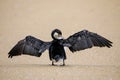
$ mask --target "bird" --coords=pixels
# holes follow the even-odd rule
[[[85,29],[71,35],[67,38],[65,39],[63,38],[61,30],[57,29],[55,29],[51,32],[51,36],[53,40],[46,42],[48,41],[43,41],[33,36],[29,35],[27,36],[23,39],[19,41],[18,42],[9,52],[8,54],[8,58],[13,58],[13,56],[18,56],[23,54],[24,55],[29,55],[33,56],[40,57],[44,51],[48,50],[49,52],[49,58],[52,63],[53,64],[50,64],[54,66],[56,62],[62,61],[62,64],[59,65],[64,66],[65,66],[66,54],[64,47],[66,47],[73,53],[77,51],[79,51],[92,48],[93,47],[106,47],[111,48],[113,42],[98,34],[94,32],[89,31]]]

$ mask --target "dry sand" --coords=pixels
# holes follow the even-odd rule
[[[120,1],[118,0],[63,0],[0,0],[0,80],[119,80],[120,78],[120,24]],[[24,55],[16,57],[12,59],[8,59],[7,54],[10,50],[17,42],[25,37],[25,36],[30,35],[34,36],[42,40],[46,41],[50,41],[52,40],[50,35],[52,30],[56,28],[58,28],[62,30],[65,38],[74,33],[84,29],[87,29],[91,31],[96,32],[101,35],[109,39],[114,43],[112,48],[108,49],[109,48],[95,48],[89,49],[72,54],[68,49],[66,51],[67,55],[66,66],[62,67],[63,66],[50,66],[51,62],[49,60],[48,55],[48,51],[44,52],[42,56],[40,58]]]

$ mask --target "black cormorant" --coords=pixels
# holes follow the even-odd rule
[[[66,65],[65,64],[64,60],[66,59],[66,54],[64,48],[64,47],[68,47],[71,52],[74,52],[82,50],[89,48],[92,48],[93,46],[100,47],[108,47],[108,48],[112,47],[112,42],[109,40],[101,36],[96,33],[91,32],[87,30],[83,30],[74,34],[70,36],[66,39],[65,40],[62,36],[62,32],[58,29],[56,29],[52,31],[51,35],[53,39],[53,40],[49,42],[45,42],[32,36],[26,36],[26,38],[21,40],[12,48],[8,54],[8,58],[12,58],[13,56],[17,56],[23,54],[39,57],[40,57],[43,52],[48,49],[49,51],[49,57],[52,62],[52,65],[54,65],[54,63],[59,61],[62,60],[62,65]]]

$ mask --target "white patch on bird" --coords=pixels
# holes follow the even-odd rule
[[[58,60],[60,61],[56,62],[55,60],[53,60],[55,65],[59,66],[62,65],[63,65],[63,59],[62,58]]]
[[[60,60],[56,62],[56,60],[54,64],[59,66],[62,65],[63,65],[63,59],[58,59]]]
[[[54,36],[56,39],[63,39],[62,35],[61,35],[56,32],[55,31]]]
[[[62,38],[64,37],[60,36],[56,39],[64,39]]]
[[[58,35],[59,35],[56,31],[53,36],[57,39],[58,39]]]
[[[57,64],[58,65],[63,65],[63,59],[60,59]]]
[[[67,47],[64,47],[65,52],[67,49]]]

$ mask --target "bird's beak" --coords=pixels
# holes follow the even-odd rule
[[[58,35],[58,39],[65,39],[61,36],[63,35]]]

